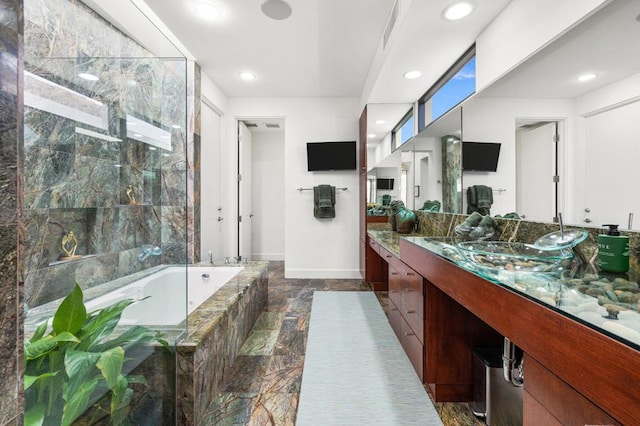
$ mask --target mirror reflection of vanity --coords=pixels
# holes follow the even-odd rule
[[[439,197],[445,212],[466,213],[466,189],[473,185],[486,185],[493,189],[492,216],[516,212],[526,220],[552,222],[560,211],[568,224],[598,227],[605,223],[616,223],[627,229],[630,214],[640,216],[640,197],[630,196],[630,183],[639,181],[640,132],[640,57],[635,40],[640,40],[637,1],[617,0],[608,4],[495,82],[477,93],[427,127],[412,140],[413,160],[413,206],[420,208],[424,200]],[[491,142],[501,144],[497,172],[443,170],[437,140],[448,134],[458,135],[462,141]],[[461,176],[454,184],[461,204],[444,203],[443,179],[448,175]],[[376,168],[387,159],[377,157],[381,149],[375,148],[376,156],[369,155],[369,165]],[[581,82],[576,79],[588,72],[596,74],[594,79]],[[379,117],[369,109],[369,126]],[[410,105],[385,105],[390,109],[394,106],[407,112]],[[388,122],[396,123],[401,117],[389,115]],[[389,150],[388,158],[399,155]],[[462,117],[456,127],[454,117]],[[635,223],[632,229],[640,229]]]

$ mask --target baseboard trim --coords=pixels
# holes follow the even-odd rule
[[[347,269],[333,269],[329,270],[307,269],[297,269],[287,268],[285,263],[285,278],[304,279],[363,279],[363,278],[359,270]]]

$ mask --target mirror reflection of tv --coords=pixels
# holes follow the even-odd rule
[[[381,190],[393,190],[394,183],[394,179],[392,178],[377,178],[376,183],[376,189]]]
[[[496,172],[498,163],[501,144],[492,142],[463,142],[462,149],[462,171],[473,171]]]
[[[356,163],[357,153],[355,141],[341,141],[339,142],[309,142],[306,144],[307,150],[307,155],[308,171],[354,170],[356,169]]]

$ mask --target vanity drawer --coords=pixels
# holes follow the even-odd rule
[[[422,344],[424,341],[424,319],[418,315],[417,311],[413,309],[413,307],[409,305],[405,302],[403,306],[399,307],[401,315],[407,323],[418,339]]]
[[[376,243],[378,248],[377,249],[378,252],[380,256],[381,257],[388,263],[392,263],[392,261],[397,258],[389,251],[380,245]]]
[[[415,333],[401,317],[401,331],[400,342],[416,372],[421,382],[424,382],[423,371],[424,367],[424,347],[421,341],[417,337]]]
[[[392,302],[394,301],[389,300],[388,311],[388,316],[389,322],[392,328],[399,340],[401,340],[402,332],[402,328],[401,324],[403,321],[399,310],[397,306]]]
[[[403,289],[402,278],[399,272],[391,265],[389,265],[388,270],[388,283],[389,299],[394,302],[397,307],[402,303],[402,295]]]

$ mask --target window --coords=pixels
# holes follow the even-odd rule
[[[394,150],[411,139],[414,135],[414,126],[413,107],[408,112],[392,130],[392,150]]]
[[[418,125],[420,131],[432,122],[446,113],[465,99],[475,92],[476,80],[475,69],[476,71],[475,50],[475,46],[471,47],[420,99],[418,105]]]

